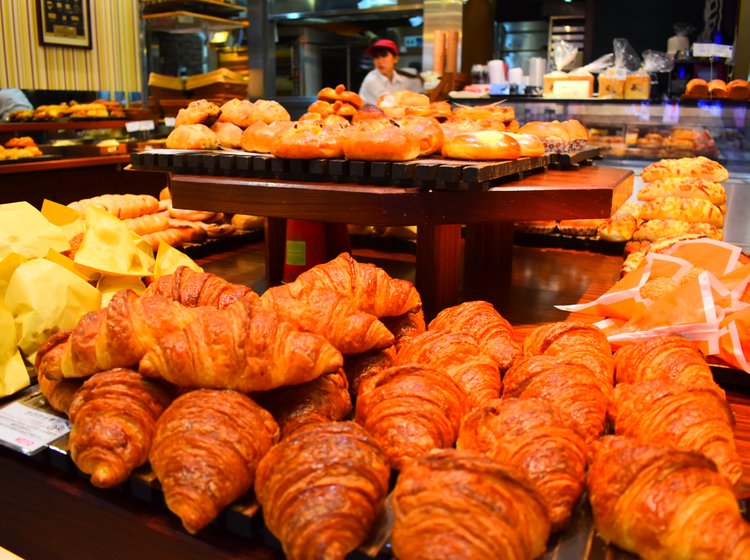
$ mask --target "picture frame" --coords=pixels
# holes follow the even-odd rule
[[[38,32],[40,46],[79,48],[92,49],[92,36],[90,0],[36,0]]]

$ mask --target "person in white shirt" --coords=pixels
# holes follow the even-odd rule
[[[0,90],[0,121],[5,119],[13,112],[21,110],[30,110],[35,109],[21,89],[11,88],[4,88]]]
[[[380,96],[389,93],[393,93],[404,90],[410,90],[423,94],[424,88],[420,78],[409,74],[396,68],[399,58],[399,49],[395,42],[389,39],[379,39],[365,51],[372,57],[375,69],[369,72],[364,79],[359,91],[359,95],[366,103],[375,104]]]

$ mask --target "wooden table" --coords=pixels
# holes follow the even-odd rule
[[[592,166],[573,171],[552,170],[503,183],[483,191],[432,190],[421,188],[386,187],[351,184],[176,174],[172,176],[170,187],[175,207],[266,216],[266,270],[269,286],[280,283],[283,270],[286,218],[375,226],[418,225],[416,285],[422,297],[426,316],[431,317],[438,311],[460,301],[462,225],[465,225],[464,285],[474,287],[490,285],[497,291],[497,282],[507,281],[512,257],[513,222],[527,220],[594,218],[606,218],[631,195],[633,184],[633,172],[625,169]]]

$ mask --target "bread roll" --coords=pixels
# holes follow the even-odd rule
[[[203,124],[210,127],[219,117],[221,113],[221,109],[215,104],[205,99],[201,99],[189,103],[187,107],[179,110],[175,120],[175,128],[179,127],[183,125],[194,124]]]
[[[638,241],[643,240],[654,241],[665,238],[686,234],[698,234],[713,239],[721,240],[724,237],[722,231],[716,227],[706,223],[691,223],[683,220],[665,219],[652,219],[642,223],[633,234],[633,239]]]
[[[206,149],[217,149],[219,144],[218,138],[215,132],[203,124],[190,124],[177,127],[168,135],[166,142],[166,148],[171,149],[199,150]]]
[[[750,83],[746,80],[736,79],[738,80],[733,80],[727,84],[727,91],[729,99],[744,101],[750,100]]]
[[[658,198],[671,196],[674,197],[704,199],[709,201],[713,204],[718,206],[726,204],[727,196],[726,191],[722,185],[705,179],[689,177],[683,178],[667,178],[644,184],[637,194],[638,200],[645,201],[651,201]]]
[[[699,199],[689,199],[671,196],[657,198],[647,202],[641,208],[640,217],[645,220],[657,219],[680,220],[691,223],[706,223],[721,229],[724,222],[724,217],[720,209],[707,200]]]
[[[558,220],[557,227],[561,234],[583,237],[596,237],[599,227],[604,224],[605,219],[567,219],[565,220]]]
[[[708,84],[705,79],[695,78],[689,81],[686,86],[685,95],[690,97],[697,98],[704,98],[708,96]]]
[[[293,126],[292,121],[279,120],[268,124],[262,121],[255,122],[243,131],[241,136],[240,145],[242,149],[249,152],[264,153],[271,153],[273,140],[277,135]]]
[[[663,159],[648,165],[643,170],[640,177],[646,182],[650,182],[671,177],[692,177],[705,179],[709,181],[720,183],[728,179],[729,175],[728,170],[719,163],[703,156],[696,157],[687,157],[676,159]]]
[[[708,82],[708,92],[711,98],[728,98],[727,85],[723,80],[715,79]]]
[[[254,103],[254,105],[258,111],[258,116],[261,121],[268,124],[278,121],[291,121],[290,113],[279,103],[277,101],[271,100],[258,99]]]
[[[474,160],[507,160],[518,159],[521,155],[521,145],[516,139],[502,132],[492,131],[478,131],[478,132],[458,134],[445,142],[442,149],[443,156],[450,158]]]
[[[358,122],[347,129],[343,141],[343,149],[344,155],[347,159],[371,161],[406,161],[414,159],[420,154],[420,142],[411,132],[404,127],[385,121],[371,119]]]
[[[219,118],[220,121],[233,123],[243,129],[246,128],[258,120],[263,120],[258,107],[246,99],[240,100],[235,98],[225,103],[221,108],[221,114]]]
[[[572,140],[567,128],[557,121],[546,122],[536,121],[532,121],[519,128],[519,133],[536,135],[543,142],[547,153],[568,153],[573,147]]]
[[[242,129],[232,123],[220,121],[213,124],[211,128],[216,134],[219,143],[222,147],[231,148],[239,148],[241,143]]]
[[[381,120],[387,120],[388,118],[383,110],[375,105],[371,104],[364,104],[352,117],[352,124],[364,120],[368,120],[372,119]]]
[[[419,143],[419,155],[426,156],[440,151],[444,141],[444,133],[439,123],[435,118],[429,117],[407,116],[397,121],[397,124],[416,137]]]
[[[277,157],[295,159],[330,158],[338,158],[343,157],[343,137],[344,127],[337,125],[326,125],[320,121],[299,121],[291,127],[279,133],[275,138],[271,147],[271,153]]]
[[[508,132],[504,132],[520,143],[521,151],[520,157],[532,157],[545,155],[545,147],[542,141],[534,135],[530,134],[523,134]]]

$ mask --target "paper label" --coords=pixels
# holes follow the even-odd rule
[[[175,125],[176,117],[164,117],[164,125],[167,127],[173,128]]]
[[[49,443],[70,432],[71,426],[69,422],[52,411],[41,394],[36,393],[0,408],[0,444],[28,455],[33,455],[46,447]]]
[[[575,80],[568,79],[564,80],[558,80],[553,85],[553,96],[563,98],[586,98],[590,97],[590,81],[586,80]]]
[[[709,43],[693,43],[693,56],[698,57],[710,57],[731,58],[733,53],[733,47],[729,45],[725,45]]]
[[[131,121],[125,123],[126,130],[129,132],[140,131],[147,131],[152,130],[156,127],[153,120],[144,120],[142,121]]]

